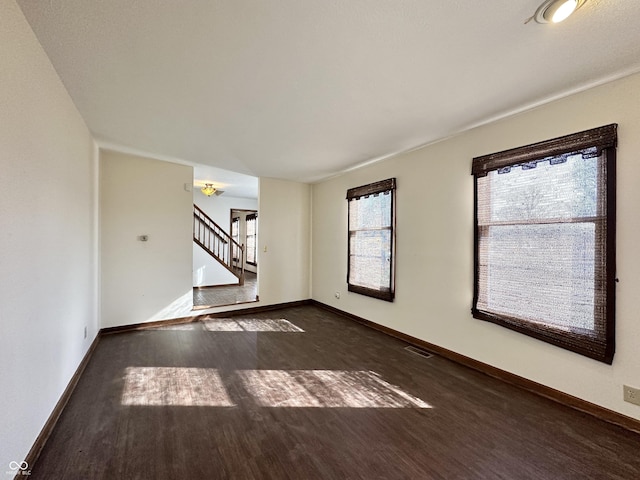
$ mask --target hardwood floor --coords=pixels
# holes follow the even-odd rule
[[[424,358],[404,350],[402,342],[312,305],[228,319],[210,319],[190,324],[103,336],[77,387],[36,464],[32,468],[32,479],[297,479],[640,479],[640,436],[532,394],[436,356]]]
[[[220,306],[231,305],[242,303],[248,303],[257,301],[257,274],[250,272],[245,272],[245,284],[242,286],[233,285],[229,286],[218,286],[202,288],[194,288],[193,293],[193,301],[194,307]]]

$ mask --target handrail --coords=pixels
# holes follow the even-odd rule
[[[209,254],[238,278],[241,285],[244,283],[244,245],[241,245],[237,242],[222,228],[194,203],[194,213],[193,236],[194,242],[201,246]]]

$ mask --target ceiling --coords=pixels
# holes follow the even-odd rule
[[[268,0],[194,0],[175,2],[156,0],[17,0],[99,145],[113,149],[134,151],[155,157],[211,166],[242,174],[314,182],[361,164],[394,155],[588,87],[640,71],[640,0],[590,0],[562,25],[524,24],[543,0]]]
[[[239,173],[206,165],[194,164],[194,187],[201,188],[207,184],[211,184],[226,196],[241,197],[246,198],[257,199],[259,187],[257,177]]]

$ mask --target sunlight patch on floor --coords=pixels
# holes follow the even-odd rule
[[[432,408],[429,404],[418,398],[387,382],[374,372],[368,371],[299,370],[244,370],[238,372],[246,389],[260,406],[267,407],[369,408]]]
[[[121,402],[124,405],[147,406],[204,406],[231,407],[235,406],[228,395],[219,374],[216,369],[202,368],[156,367],[127,367],[125,371],[124,386]]]
[[[290,332],[305,333],[302,329],[285,319],[242,319],[220,318],[216,319],[204,320],[203,323],[206,330],[217,332],[239,332],[243,331],[248,332]]]
[[[234,372],[253,401],[260,407],[352,408],[432,408],[429,404],[382,379],[377,373],[369,371],[298,370],[241,370]],[[236,406],[229,396],[217,369],[208,368],[160,367],[127,367],[124,376],[124,385],[121,401],[122,405],[139,406],[193,406],[232,407]]]

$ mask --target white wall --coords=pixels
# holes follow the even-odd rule
[[[258,210],[258,199],[235,197],[226,195],[206,197],[198,188],[194,188],[193,202],[207,214],[217,224],[230,234],[230,210],[237,209]],[[206,286],[237,283],[237,278],[227,270],[197,245],[193,242],[193,286]]]
[[[22,461],[34,442],[98,331],[97,304],[96,170],[97,150],[88,129],[18,7],[12,0],[0,0],[0,191],[0,390],[0,472],[4,475],[10,461]]]
[[[246,198],[229,196],[225,194],[218,196],[205,197],[198,188],[194,188],[193,198],[193,202],[226,231],[230,233],[230,211],[233,209],[258,210],[258,199]]]
[[[202,248],[193,241],[193,287],[238,284],[238,278],[230,272],[217,261]]]
[[[101,325],[107,327],[145,322],[178,317],[193,306],[192,288],[192,220],[193,216],[192,195],[184,186],[192,183],[193,167],[103,150],[100,157]],[[149,239],[146,243],[138,240],[139,235],[148,235]]]
[[[259,187],[258,270],[258,279],[260,303],[272,304],[309,299],[310,294],[311,214],[311,187],[307,184],[260,177]]]
[[[640,323],[637,316],[640,285],[640,216],[637,211],[640,200],[640,158],[640,75],[635,75],[564,99],[516,116],[472,130],[451,139],[349,173],[313,186],[313,298],[343,310],[632,417],[640,420],[640,407],[622,401],[622,384],[640,386]],[[475,320],[470,315],[473,281],[473,183],[471,174],[471,158],[604,125],[618,122],[618,217],[617,264],[618,276],[616,329],[617,347],[613,365],[607,365],[486,322]],[[390,303],[346,292],[347,208],[346,189],[390,177],[397,177],[397,269],[396,302]],[[335,291],[341,292],[341,300],[334,299]]]

